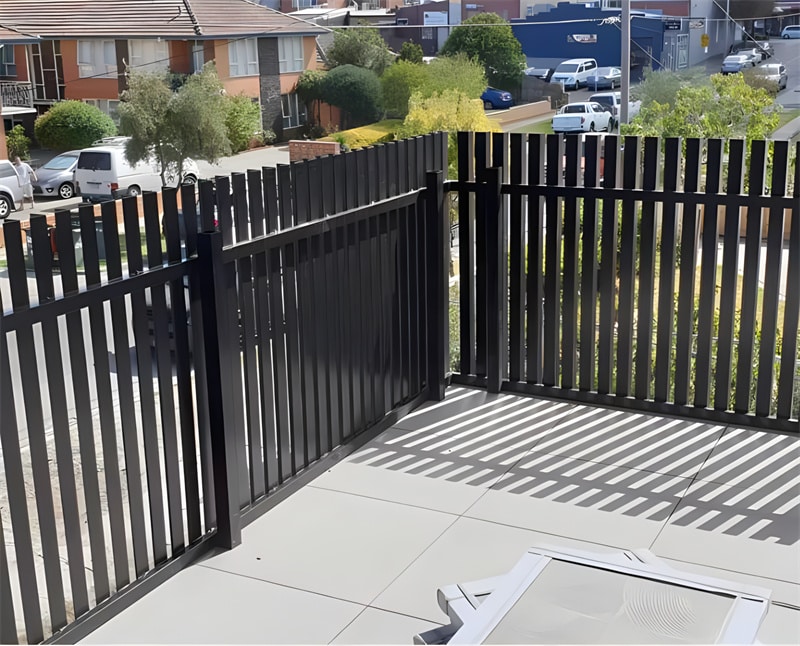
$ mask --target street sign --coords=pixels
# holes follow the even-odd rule
[[[710,39],[709,34],[705,33],[703,33],[700,38],[701,42],[701,46],[705,48],[709,46]]]
[[[681,30],[681,19],[664,19],[663,24],[664,22],[664,30]]]

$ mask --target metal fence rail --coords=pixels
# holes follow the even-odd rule
[[[459,195],[459,357],[453,381],[485,385],[492,390],[503,389],[795,432],[800,431],[800,371],[798,316],[800,312],[800,183],[796,151],[785,141],[754,141],[748,150],[741,141],[580,137],[459,133],[459,178],[445,187]]]
[[[432,329],[445,330],[445,311],[428,305],[445,299],[446,221],[442,215],[442,171],[447,161],[447,135],[436,134],[342,155],[224,177],[192,187],[102,204],[100,219],[88,205],[77,214],[57,212],[54,223],[34,215],[24,236],[18,221],[4,224],[9,289],[0,288],[0,447],[3,465],[0,477],[0,642],[75,641],[214,545],[231,547],[240,541],[241,528],[323,463],[319,459],[368,430],[373,433],[427,396],[443,393],[445,363],[430,360],[430,353],[443,358],[443,346],[430,341]]]

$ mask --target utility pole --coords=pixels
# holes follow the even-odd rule
[[[621,99],[619,124],[628,123],[630,87],[631,29],[631,0],[622,0],[621,23],[621,83],[620,87],[621,93]]]

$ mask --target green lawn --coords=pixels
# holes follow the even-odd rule
[[[525,133],[554,134],[551,125],[551,119],[544,120],[516,128],[511,132]]]

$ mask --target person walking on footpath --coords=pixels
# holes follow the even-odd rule
[[[35,208],[33,193],[32,182],[37,180],[37,177],[31,166],[24,162],[18,156],[14,158],[14,162],[15,169],[18,175],[20,184],[23,190],[23,210],[24,208],[24,204],[29,198],[31,203],[31,209]]]

